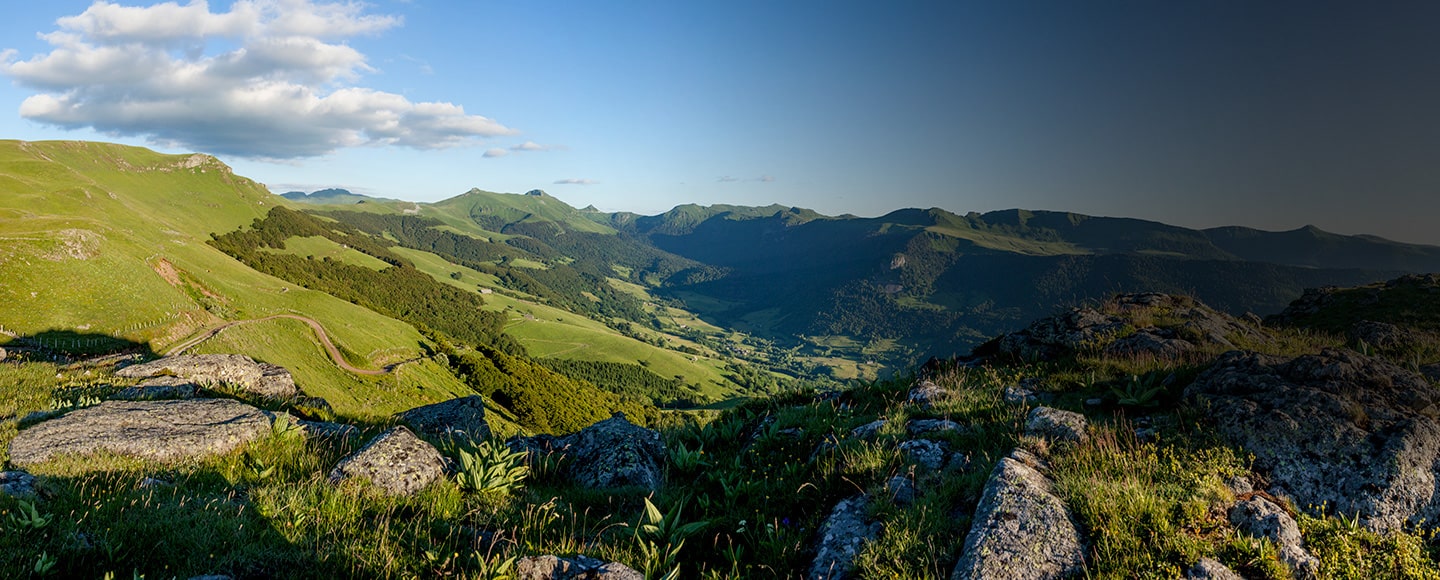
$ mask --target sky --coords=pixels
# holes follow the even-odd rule
[[[938,207],[959,213],[1019,207],[1149,219],[1190,227],[1241,225],[1281,231],[1312,224],[1334,232],[1375,234],[1406,242],[1440,243],[1440,64],[1440,3],[1287,1],[948,1],[744,0],[715,1],[375,0],[369,3],[316,0],[253,0],[167,3],[51,0],[7,5],[0,36],[0,139],[94,139],[214,156],[279,192],[340,187],[375,196],[434,202],[474,188],[502,192],[546,191],[575,206],[654,214],[683,203],[801,206],[829,214],[879,215],[904,207]]]

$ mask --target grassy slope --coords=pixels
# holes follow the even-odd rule
[[[412,356],[421,337],[409,326],[321,293],[308,291],[256,272],[204,244],[211,232],[229,231],[249,223],[277,203],[288,203],[207,156],[163,155],[146,149],[97,143],[0,141],[0,257],[7,275],[0,287],[0,322],[10,331],[28,334],[54,329],[80,329],[150,343],[157,352],[219,319],[247,319],[288,311],[318,319],[344,349],[381,363]],[[162,259],[177,268],[178,285],[160,274]],[[76,240],[74,258],[60,239]],[[283,353],[276,363],[289,362]]]

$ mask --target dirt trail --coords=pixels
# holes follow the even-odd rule
[[[389,367],[385,370],[370,370],[357,368],[346,361],[333,343],[324,329],[317,321],[303,316],[283,314],[254,319],[228,322],[167,350],[163,355],[168,356],[178,355],[215,336],[222,331],[235,325],[272,320],[282,318],[297,320],[306,323],[314,332],[334,363],[341,368],[349,372],[356,374],[373,376],[386,374],[393,366]]]

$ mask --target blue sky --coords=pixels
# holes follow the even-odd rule
[[[1440,102],[1440,6],[1432,3],[1274,2],[957,2],[736,1],[718,2],[375,1],[368,4],[281,0],[168,4],[53,1],[10,6],[0,29],[0,138],[104,140],[215,155],[277,191],[338,186],[374,195],[433,202],[476,187],[509,193],[541,188],[574,205],[654,214],[680,203],[787,204],[838,214],[878,215],[902,207],[940,207],[961,213],[1018,207],[1146,218],[1193,227],[1239,224],[1278,230],[1312,224],[1341,233],[1373,233],[1405,241],[1439,243],[1440,129],[1434,103]]]

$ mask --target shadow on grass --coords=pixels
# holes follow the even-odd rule
[[[136,342],[104,334],[86,332],[74,330],[52,329],[32,334],[15,336],[9,342],[2,345],[12,357],[68,363],[89,358],[121,354],[129,355],[133,354],[149,358],[156,356],[148,344]]]

